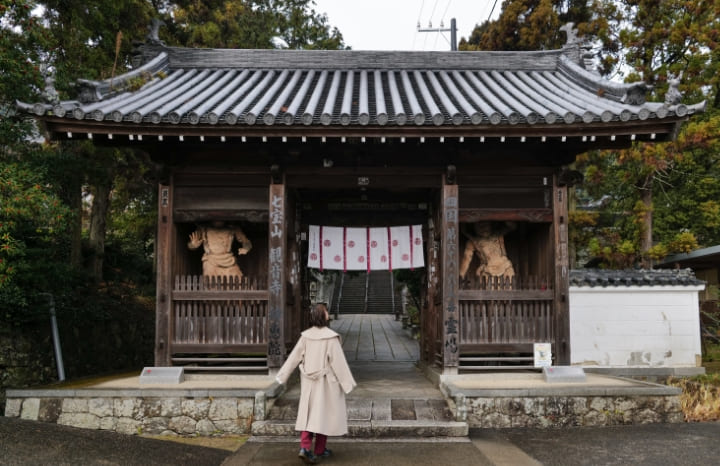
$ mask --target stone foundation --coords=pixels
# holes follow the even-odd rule
[[[678,396],[660,396],[626,397],[622,396],[558,397],[500,398],[488,398],[484,397],[466,398],[467,421],[470,427],[483,428],[501,428],[522,427],[541,428],[583,426],[608,426],[612,425],[683,422],[683,417]]]
[[[223,434],[249,434],[254,420],[265,419],[265,394],[245,390],[212,392],[199,390],[189,393],[179,390],[160,393],[127,393],[140,391],[130,390],[94,394],[92,390],[65,391],[61,390],[8,390],[5,416],[58,424],[87,429],[106,430],[126,434],[148,434],[190,436],[207,436]]]
[[[541,428],[684,422],[679,400],[680,388],[621,378],[588,374],[588,381],[583,384],[554,385],[543,382],[540,374],[486,374],[482,375],[444,377],[439,385],[448,402],[453,420],[464,428],[505,428],[524,427]],[[8,390],[5,416],[91,429],[107,430],[127,434],[153,434],[187,436],[206,436],[228,434],[257,434],[270,409],[284,388],[275,383],[263,389],[102,389]],[[407,426],[402,435],[423,435],[422,426]],[[368,435],[363,426],[357,426],[357,436]],[[295,423],[288,419],[288,430]]]
[[[470,428],[514,428],[518,427],[541,428],[659,423],[675,423],[684,422],[680,399],[680,388],[633,380],[592,375],[592,384],[567,384],[555,386],[541,382],[526,375],[527,388],[479,388],[482,384],[491,385],[493,378],[475,379],[475,384],[469,384],[461,376],[448,379],[441,383],[441,389],[452,401],[452,407],[458,420],[466,420]],[[513,375],[506,375],[507,385],[512,385]]]

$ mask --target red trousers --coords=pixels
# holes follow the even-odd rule
[[[312,444],[313,436],[315,436],[315,443],[314,454],[319,455],[323,453],[326,447],[327,441],[327,436],[322,434],[315,434],[311,432],[307,431],[302,431],[300,438],[300,444],[301,448],[311,451],[312,449]]]

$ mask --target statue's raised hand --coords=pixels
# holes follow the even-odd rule
[[[189,241],[189,246],[192,248],[196,248],[200,246],[202,243],[202,239],[200,234],[198,231],[194,231],[196,232],[191,233],[189,237],[190,243]]]

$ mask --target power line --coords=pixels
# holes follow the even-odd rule
[[[439,1],[440,0],[435,0],[435,3],[431,12],[430,17],[431,21],[434,14],[435,10]]]
[[[452,3],[452,0],[448,0],[447,6],[446,7],[441,17],[441,22],[444,21],[445,15],[446,15],[451,3]]]
[[[422,0],[422,1],[418,15],[417,24],[419,25],[420,23],[422,12],[424,8],[424,0]],[[418,32],[416,28],[416,30],[413,39],[413,45],[412,47],[414,51],[417,39]]]
[[[493,15],[495,7],[496,7],[497,1],[498,0],[495,0],[493,4],[493,6],[487,20],[489,22],[491,19]]]

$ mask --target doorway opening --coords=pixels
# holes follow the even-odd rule
[[[424,286],[428,259],[424,259],[424,266],[419,268],[388,270],[323,270],[308,267],[309,241],[303,241],[301,248],[301,264],[304,293],[308,304],[322,302],[328,305],[331,317],[331,327],[341,335],[346,356],[351,366],[385,362],[403,363],[412,366],[420,359],[421,332],[420,327]],[[310,190],[297,192],[300,231],[307,233],[312,225],[355,228],[370,228],[421,225],[423,242],[420,246],[424,257],[427,255],[428,223],[433,205],[433,189],[401,190],[364,188],[332,191]]]

